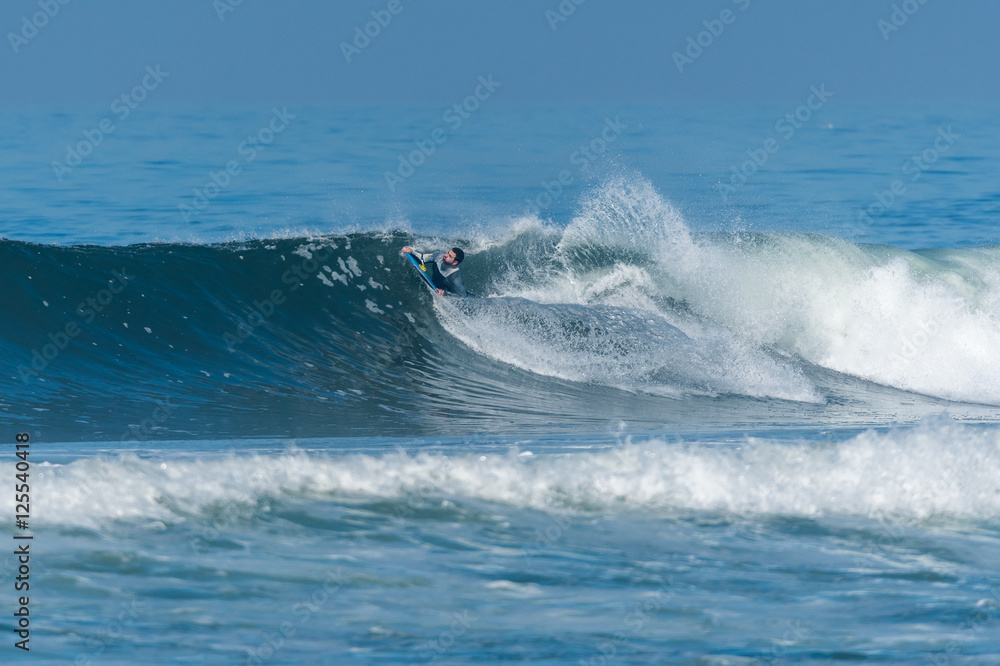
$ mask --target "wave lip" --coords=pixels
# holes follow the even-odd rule
[[[887,246],[861,245],[819,234],[762,232],[693,234],[683,216],[642,177],[613,179],[589,195],[544,262],[536,259],[496,284],[495,293],[541,303],[618,307],[655,315],[707,348],[725,346],[733,363],[721,358],[714,371],[731,378],[742,374],[746,381],[718,382],[720,391],[816,402],[822,392],[796,373],[801,366],[816,366],[886,386],[945,400],[1000,405],[1000,247],[912,251]],[[459,338],[485,349],[467,331]]]
[[[446,330],[471,348],[492,359],[547,376],[669,396],[728,394],[816,403],[826,400],[793,359],[776,354],[736,330],[692,315],[691,304],[676,304],[684,289],[671,272],[695,280],[704,262],[705,248],[694,239],[682,215],[644,179],[618,177],[597,188],[581,203],[581,212],[555,239],[547,238],[546,253],[525,254],[517,261],[505,252],[507,270],[493,277],[486,291],[493,297],[474,303],[436,303],[437,313]]]

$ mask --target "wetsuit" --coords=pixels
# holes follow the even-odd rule
[[[459,296],[467,296],[458,267],[444,265],[443,258],[446,252],[440,252],[424,253],[413,252],[413,255],[430,268],[430,278],[435,287]]]

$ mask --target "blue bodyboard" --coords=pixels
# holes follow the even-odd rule
[[[429,271],[413,254],[405,253],[407,257],[414,266],[425,282],[432,291],[437,295],[438,288],[433,283],[430,278]]]

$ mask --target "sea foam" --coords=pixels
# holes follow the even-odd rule
[[[683,513],[706,511],[746,517],[777,516],[813,517],[839,515],[916,520],[939,517],[993,521],[1000,517],[1000,429],[965,425],[938,418],[914,428],[882,432],[868,431],[843,441],[795,441],[749,438],[738,442],[630,440],[610,448],[569,453],[469,453],[357,453],[338,455],[289,451],[284,453],[160,459],[130,455],[81,459],[63,466],[38,466],[33,477],[33,525],[75,525],[97,527],[112,521],[171,524],[228,511],[243,515],[262,504],[300,497],[322,502],[382,500],[392,503],[485,501],[524,510],[601,513],[640,510],[668,518]],[[0,498],[0,512],[13,513],[12,497]],[[4,475],[13,476],[13,464],[2,465]]]

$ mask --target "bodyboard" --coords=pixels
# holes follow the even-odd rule
[[[407,257],[414,266],[429,288],[436,294],[437,294],[438,289],[431,280],[428,269],[414,255],[409,253],[405,253]]]

